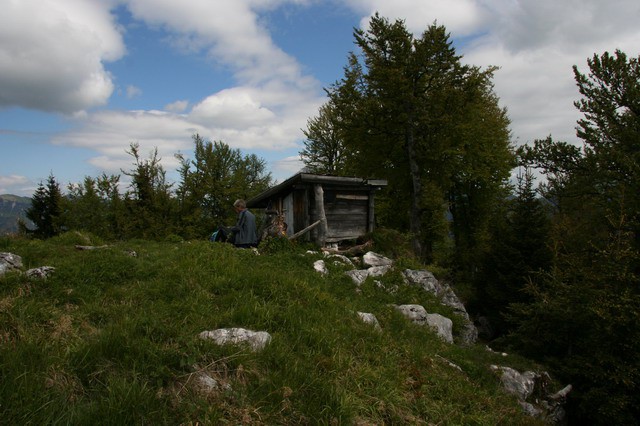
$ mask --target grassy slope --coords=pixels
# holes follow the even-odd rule
[[[95,251],[77,251],[73,244],[87,244],[71,234],[47,242],[0,239],[0,250],[22,255],[26,268],[49,265],[57,268],[53,277],[44,282],[29,280],[24,275],[8,274],[0,280],[0,416],[6,424],[197,424],[373,424],[536,424],[522,414],[515,400],[503,393],[487,365],[504,362],[481,348],[462,348],[441,342],[429,330],[407,323],[389,304],[421,303],[431,311],[448,312],[420,290],[402,287],[392,295],[367,282],[359,294],[340,266],[329,264],[331,275],[322,278],[311,266],[319,256],[288,252],[255,256],[253,252],[205,242],[179,243],[126,242]],[[270,332],[273,341],[258,354],[239,347],[220,347],[197,338],[199,332],[223,327],[242,327]],[[195,373],[200,369],[232,389],[206,394],[195,391]],[[354,311],[373,312],[384,330],[378,333],[358,319]],[[397,273],[385,277],[385,286],[401,283]],[[451,367],[444,359],[455,362],[463,371]],[[130,257],[125,250],[136,250],[138,257]]]

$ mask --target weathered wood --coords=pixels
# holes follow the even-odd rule
[[[368,198],[368,206],[367,211],[368,215],[367,226],[367,232],[373,232],[375,220],[374,215],[375,208],[374,207],[374,195],[373,191],[371,191]]]
[[[355,256],[363,254],[373,245],[372,241],[368,241],[362,244],[354,246],[344,250],[328,249],[323,249],[323,252],[334,254],[340,254],[350,256]]]
[[[321,221],[320,227],[317,231],[316,240],[316,244],[321,247],[325,245],[327,233],[327,221],[325,213],[324,204],[324,192],[321,184],[314,184],[315,206],[316,220]]]
[[[288,237],[289,240],[293,240],[306,233],[310,231],[322,223],[322,220],[319,220],[300,231]]]

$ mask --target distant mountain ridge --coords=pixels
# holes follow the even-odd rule
[[[10,234],[18,231],[18,219],[26,220],[25,212],[31,205],[31,197],[24,197],[8,194],[4,194],[0,196],[0,235]]]

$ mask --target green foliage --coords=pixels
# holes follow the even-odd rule
[[[65,197],[66,221],[69,228],[82,231],[87,231],[107,239],[114,239],[122,236],[122,226],[124,220],[122,208],[123,202],[118,190],[120,176],[104,174],[96,179],[87,176],[81,184],[69,185],[67,197]]]
[[[281,252],[291,252],[295,250],[296,244],[287,238],[285,237],[268,237],[260,242],[259,246],[259,250],[264,253],[273,254]]]
[[[133,169],[122,172],[131,179],[125,195],[120,194],[120,175],[103,175],[97,178],[85,177],[82,183],[69,185],[67,194],[63,197],[52,174],[45,186],[42,182],[32,198],[28,217],[35,225],[35,230],[29,230],[23,222],[22,231],[40,238],[49,238],[64,230],[74,230],[91,233],[109,241],[136,238],[178,241],[185,239],[204,239],[219,225],[228,224],[236,219],[231,205],[238,198],[250,198],[268,188],[271,183],[271,175],[265,171],[265,161],[252,154],[245,156],[221,142],[206,142],[198,135],[194,135],[195,149],[195,160],[189,161],[179,154],[181,182],[175,194],[172,190],[172,184],[166,180],[166,173],[155,148],[146,159],[141,157],[138,144],[132,143],[127,153],[133,158]]]
[[[344,175],[346,171],[346,160],[345,149],[343,139],[340,135],[337,111],[335,106],[330,101],[320,107],[319,112],[317,117],[311,118],[307,121],[307,129],[302,131],[307,139],[304,143],[305,147],[300,153],[300,157],[311,173],[334,175]]]
[[[551,219],[543,201],[537,197],[533,184],[533,178],[530,170],[526,169],[518,178],[515,198],[506,202],[500,215],[496,215],[496,219],[490,228],[492,234],[490,247],[483,261],[483,266],[475,282],[477,293],[472,309],[481,313],[490,320],[495,333],[499,336],[508,333],[509,325],[505,318],[511,304],[531,301],[531,297],[524,292],[526,284],[551,268],[552,253],[549,247]]]
[[[62,196],[60,186],[51,173],[47,180],[46,186],[41,182],[33,196],[31,202],[31,206],[26,212],[26,217],[35,225],[35,229],[27,229],[25,224],[22,225],[23,231],[37,238],[49,238],[59,234],[64,225],[64,217],[62,207]]]
[[[132,143],[128,152],[134,159],[133,170],[123,173],[131,178],[130,188],[124,196],[124,206],[127,220],[123,225],[125,229],[125,234],[130,238],[160,238],[173,232],[173,220],[177,206],[175,201],[171,196],[170,190],[172,185],[166,181],[166,172],[160,163],[160,159],[157,154],[157,148],[151,153],[148,159],[143,160],[140,156],[138,143]]]
[[[382,177],[389,182],[379,217],[384,225],[410,232],[413,251],[424,260],[433,261],[436,256],[435,252],[449,236],[449,225],[445,219],[447,208],[452,214],[456,254],[462,267],[472,271],[478,263],[474,253],[482,253],[491,207],[503,196],[502,189],[514,159],[510,149],[506,111],[498,107],[498,100],[492,91],[491,81],[494,69],[483,70],[462,64],[444,27],[433,24],[419,37],[414,37],[400,20],[390,22],[377,14],[372,17],[367,30],[355,30],[355,40],[362,53],[361,57],[350,55],[344,78],[328,90],[330,100],[326,108],[332,113],[328,124],[334,127],[332,134],[341,140],[345,168],[357,175]]]
[[[193,160],[186,159],[181,155],[177,156],[181,164],[180,171],[181,180],[177,193],[180,210],[180,232],[187,238],[206,238],[217,226],[235,221],[235,214],[232,207],[235,200],[241,198],[247,200],[268,188],[271,183],[271,174],[266,172],[266,162],[253,154],[243,156],[239,149],[233,149],[222,142],[210,142],[195,134],[193,138],[195,147]]]
[[[526,288],[531,302],[513,305],[511,320],[517,326],[509,341],[521,350],[550,364],[563,379],[575,384],[574,409],[572,415],[577,421],[595,424],[636,424],[639,418],[640,372],[640,314],[637,307],[640,300],[640,172],[640,157],[640,58],[629,58],[617,50],[614,55],[607,53],[588,59],[589,75],[583,74],[574,66],[574,73],[582,99],[575,104],[585,117],[578,122],[578,135],[584,142],[582,149],[549,139],[535,143],[533,148],[521,151],[521,160],[538,167],[551,179],[541,189],[555,207],[549,242],[553,250],[552,267]]]
[[[5,239],[0,242],[3,249],[20,255],[31,266],[47,264],[57,267],[54,275],[41,282],[14,273],[0,277],[0,413],[7,424],[221,424],[226,422],[248,424],[439,424],[535,424],[501,388],[487,366],[498,360],[483,349],[462,349],[443,343],[428,329],[409,324],[388,304],[421,303],[433,311],[446,310],[422,290],[404,285],[396,273],[381,278],[385,286],[399,285],[397,293],[385,292],[370,279],[358,294],[349,278],[339,273],[326,278],[313,271],[315,257],[295,250],[257,256],[250,250],[238,250],[227,244],[155,242],[130,240],[87,252],[74,249],[78,241],[98,243],[93,236],[74,233],[45,241]],[[237,347],[218,346],[198,338],[199,332],[223,327],[242,327],[270,332],[273,341],[260,353]],[[196,385],[199,371],[207,374],[229,388],[202,394]],[[355,311],[374,312],[384,329],[379,333],[356,318]],[[442,359],[449,359],[461,366],[462,371],[452,368]]]

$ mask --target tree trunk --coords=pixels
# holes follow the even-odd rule
[[[411,242],[414,253],[418,258],[422,258],[422,246],[420,241],[421,221],[421,215],[420,200],[422,192],[422,185],[419,166],[417,162],[415,148],[415,136],[412,128],[407,128],[405,136],[405,146],[410,172],[412,184],[410,199],[411,204],[410,213],[410,224]]]

